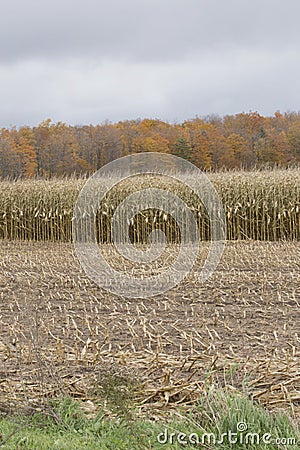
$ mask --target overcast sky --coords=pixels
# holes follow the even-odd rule
[[[0,20],[0,128],[15,125],[36,125],[46,118],[73,124],[87,124],[150,117],[172,122],[213,113],[223,115],[252,110],[270,116],[276,111],[300,110],[300,0],[166,0],[6,0],[1,3]]]

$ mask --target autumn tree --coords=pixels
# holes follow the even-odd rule
[[[32,177],[36,175],[44,177],[77,173],[78,174],[94,172],[112,160],[135,153],[146,152],[172,153],[186,159],[202,169],[226,167],[230,168],[239,167],[250,168],[257,165],[274,164],[290,165],[300,163],[300,113],[293,112],[283,113],[276,111],[273,117],[264,117],[256,112],[243,113],[221,117],[212,115],[201,118],[197,117],[180,123],[171,124],[158,119],[142,119],[122,121],[114,124],[106,122],[97,125],[71,126],[61,122],[55,123],[50,119],[46,119],[37,127],[21,127],[19,130],[15,127],[0,130],[0,177]]]
[[[22,176],[22,161],[21,156],[17,148],[17,132],[15,128],[9,130],[4,128],[2,128],[0,132],[0,174],[3,179],[7,177],[12,178],[16,178]]]
[[[20,156],[22,167],[22,176],[27,177],[34,177],[36,173],[37,169],[37,157],[35,147],[36,142],[34,134],[31,128],[27,127],[23,127],[19,130],[18,134],[16,146],[16,150]]]
[[[222,163],[225,167],[232,168],[237,167],[243,164],[243,155],[246,155],[248,152],[248,145],[247,141],[244,137],[239,134],[235,133],[231,133],[226,139],[226,143],[227,149],[226,153],[223,157]]]
[[[182,135],[184,136],[191,148],[189,160],[201,169],[208,169],[211,165],[210,147],[207,126],[202,120],[195,119],[197,120],[185,121],[182,125]]]
[[[289,144],[290,155],[292,159],[292,162],[300,161],[300,121],[299,123],[293,124],[289,130],[287,134],[287,140]]]

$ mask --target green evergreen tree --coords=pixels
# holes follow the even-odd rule
[[[175,148],[174,154],[182,158],[190,161],[192,156],[192,150],[191,146],[187,140],[183,137],[179,137],[181,138],[178,138],[176,143]]]

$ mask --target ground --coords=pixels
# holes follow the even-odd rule
[[[271,410],[288,409],[296,415],[300,414],[300,242],[228,242],[217,270],[203,286],[197,282],[201,263],[179,286],[157,297],[142,299],[125,299],[104,291],[91,281],[81,269],[71,244],[2,241],[0,249],[0,408],[4,411],[14,411],[16,407],[35,409],[49,396],[71,396],[82,399],[91,414],[97,407],[97,387],[103,387],[105,376],[112,371],[134,380],[142,386],[137,394],[141,412],[170,408],[177,405],[190,405],[198,399],[207,385],[213,383],[243,392],[266,405]]]

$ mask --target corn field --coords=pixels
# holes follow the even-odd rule
[[[208,175],[220,197],[224,208],[227,224],[227,239],[232,240],[252,239],[257,240],[299,240],[300,234],[300,169],[287,169],[285,170],[255,171],[249,172],[239,171],[212,173]],[[73,209],[77,198],[86,180],[73,178],[69,179],[0,181],[0,238],[12,240],[55,241],[71,242],[72,238],[72,225]],[[141,187],[145,188],[153,186],[169,191],[182,198],[196,217],[201,240],[208,240],[210,236],[210,225],[208,215],[203,204],[187,186],[169,178],[154,179],[149,175],[148,179],[144,177],[129,182],[125,180],[121,182],[107,194],[101,203],[96,216],[96,230],[99,243],[111,243],[111,219],[118,204],[130,194]],[[150,232],[160,228],[165,234],[169,242],[180,242],[180,232],[175,220],[166,212],[154,209],[148,209],[137,214],[128,225],[130,238],[133,243],[145,243]]]
[[[1,312],[0,317],[0,366],[3,370],[0,385],[0,410],[7,413],[41,411],[49,412],[53,399],[68,397],[79,399],[90,414],[98,415],[102,408],[108,417],[115,415],[114,397],[106,398],[103,387],[111,377],[120,374],[137,381],[133,399],[137,410],[146,417],[159,417],[162,411],[189,410],[205,397],[210,401],[212,389],[219,388],[247,395],[271,411],[284,410],[298,421],[300,414],[299,340],[300,296],[299,277],[300,243],[299,217],[300,201],[300,169],[266,171],[209,173],[209,177],[221,199],[227,222],[227,242],[221,260],[209,279],[203,284],[198,280],[211,243],[202,242],[193,269],[181,282],[163,294],[136,299],[113,294],[97,285],[84,271],[80,261],[74,257],[72,234],[74,207],[86,180],[73,178],[68,179],[0,181],[0,287]],[[103,197],[97,211],[95,227],[99,243],[110,243],[112,218],[121,202],[139,189],[160,188],[182,198],[197,219],[200,237],[204,241],[210,237],[210,224],[204,206],[186,184],[167,177],[138,176],[122,180]],[[169,205],[169,214],[163,209],[142,210],[128,224],[131,242],[144,243],[153,230],[162,229],[170,241],[176,243],[181,240],[180,228],[172,216],[173,206]],[[113,245],[102,245],[101,251],[106,261],[116,270],[125,272],[138,280],[165,272],[178,254],[178,245],[167,245],[163,255],[151,264],[139,264],[116,253]],[[110,180],[102,178],[101,182],[106,190]]]

